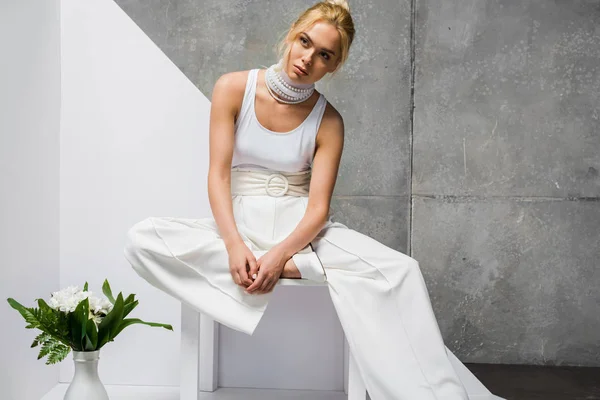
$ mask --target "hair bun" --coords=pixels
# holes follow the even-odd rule
[[[340,6],[347,10],[348,11],[350,11],[350,8],[347,0],[327,0],[324,2]]]

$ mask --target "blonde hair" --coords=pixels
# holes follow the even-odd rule
[[[290,47],[286,42],[293,42],[302,31],[306,30],[316,23],[320,21],[328,23],[334,26],[339,31],[341,52],[338,65],[332,75],[335,75],[348,58],[350,47],[354,38],[355,32],[354,24],[350,13],[350,9],[347,0],[326,0],[318,3],[305,10],[291,26],[277,47],[277,51],[279,59],[285,59],[289,56]]]

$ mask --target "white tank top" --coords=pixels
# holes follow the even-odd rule
[[[319,98],[307,118],[296,128],[290,131],[282,133],[271,131],[260,124],[255,114],[255,103],[258,69],[252,69],[249,73],[240,113],[235,123],[235,134],[234,149],[232,159],[232,168],[237,167],[253,169],[264,169],[288,172],[299,172],[311,169],[315,148],[315,140],[327,102],[324,95],[320,94]]]

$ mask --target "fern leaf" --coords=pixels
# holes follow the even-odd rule
[[[54,338],[49,336],[47,340],[42,343],[42,347],[38,356],[38,360],[45,356],[49,356],[46,362],[46,365],[54,364],[63,360],[67,356],[71,349],[70,348]]]

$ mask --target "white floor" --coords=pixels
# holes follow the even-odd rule
[[[321,400],[347,400],[347,396],[343,392],[331,391],[284,390],[245,389],[233,388],[220,388],[211,393],[205,392],[200,393],[199,399],[206,400]],[[106,385],[107,392],[111,400],[179,400],[179,391],[177,387],[141,386]],[[40,400],[63,400],[64,395],[68,387],[68,384],[58,384]]]

